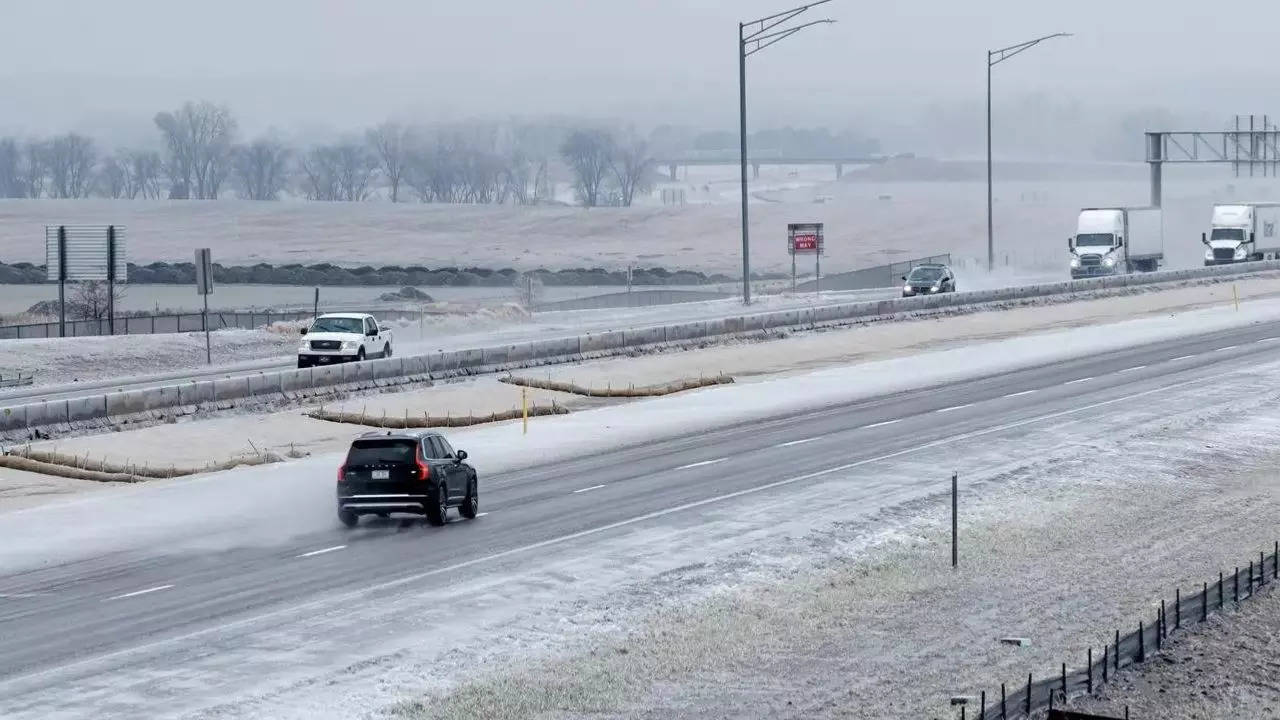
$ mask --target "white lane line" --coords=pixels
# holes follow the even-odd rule
[[[1272,342],[1280,340],[1280,337],[1270,337],[1268,338],[1264,338],[1254,341],[1256,345],[1256,343],[1261,343]]]
[[[1173,362],[1192,358],[1197,357],[1194,355],[1183,355],[1170,359],[1169,362]]]
[[[726,461],[729,458],[720,458],[718,459],[710,460],[693,463],[675,468],[675,470],[683,470],[712,465]]]
[[[1072,384],[1082,383],[1094,379],[1093,377],[1084,377],[1086,378],[1081,378],[1063,383],[1067,385]]]
[[[870,424],[857,429],[867,429],[881,427],[897,423],[902,421],[904,419],[901,418],[897,419],[891,420]]]
[[[296,558],[305,558],[320,555],[344,549],[348,546],[344,545],[338,545],[297,555]]]
[[[970,407],[974,404],[969,402],[969,404],[965,404],[943,408],[935,411],[937,413],[943,413]]]
[[[1219,352],[1231,350],[1236,348],[1239,346],[1233,345],[1227,346],[1215,349],[1214,352]]]
[[[481,512],[476,515],[477,518],[486,516],[490,514],[489,512]]]
[[[789,447],[803,444],[807,443],[812,442],[820,438],[814,437],[786,442],[779,444],[774,447]]]
[[[1024,396],[1036,392],[1036,390],[1027,390],[1024,391],[1008,394],[1002,397],[1008,398]]]
[[[1143,369],[1147,367],[1147,365],[1138,365],[1140,366],[1135,366],[1127,368],[1117,371],[1119,373],[1125,373],[1139,370]]]
[[[116,600],[130,598],[165,590],[175,587],[171,584],[168,584],[129,593],[127,593],[107,598],[106,601]]]
[[[1202,384],[1202,378],[1170,384],[1136,393],[992,427],[946,437],[920,445],[803,475],[788,478],[663,509],[457,563],[388,580],[353,591],[323,597],[183,634],[92,657],[85,657],[59,666],[10,677],[0,682],[0,688],[55,673],[64,673],[73,669],[167,646],[180,645],[195,639],[287,615],[297,615],[329,605],[344,605],[373,593],[389,590],[430,578],[559,545],[693,509],[759,493],[820,477],[930,449],[989,435],[1185,387]]]
[[[605,487],[605,484],[596,485],[571,491],[575,494],[587,492]]]

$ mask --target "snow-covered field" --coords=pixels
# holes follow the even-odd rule
[[[501,207],[368,203],[129,201],[85,200],[0,200],[0,260],[43,262],[43,225],[113,223],[127,226],[130,259],[137,261],[189,261],[194,248],[209,247],[221,263],[421,264],[430,267],[473,265],[516,268],[625,267],[630,263],[736,274],[742,272],[735,167],[696,168],[679,185],[690,192],[691,203],[683,206],[644,204],[631,208]],[[826,222],[827,273],[945,252],[986,259],[985,184],[976,182],[835,182],[833,168],[765,166],[752,186],[751,236],[754,271],[786,272],[791,267],[784,247],[787,222]],[[1145,205],[1149,199],[1144,165],[1102,167],[1099,180],[1072,182],[1002,180],[996,167],[996,244],[1000,264],[1062,270],[1065,262],[1064,240],[1073,232],[1076,213],[1085,206]],[[1166,169],[1165,220],[1166,254],[1172,266],[1198,265],[1202,250],[1198,237],[1208,223],[1211,202],[1222,199],[1273,200],[1274,183],[1232,177],[1218,167],[1205,173]]]

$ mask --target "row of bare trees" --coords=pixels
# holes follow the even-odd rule
[[[583,129],[570,132],[561,145],[560,152],[573,177],[576,195],[584,206],[614,205],[631,206],[637,192],[651,188],[654,159],[645,140],[632,134],[620,140],[612,131],[601,129]]]
[[[218,199],[231,187],[240,198],[267,201],[291,194],[318,201],[365,201],[380,192],[393,202],[534,204],[553,198],[552,161],[558,158],[569,168],[579,200],[585,205],[630,205],[636,193],[649,185],[653,162],[645,142],[634,135],[619,136],[604,129],[575,130],[548,124],[507,126],[476,124],[418,127],[389,122],[335,142],[296,149],[272,133],[246,142],[238,142],[238,124],[228,107],[208,102],[189,102],[175,110],[154,116],[162,151],[123,149],[103,154],[92,139],[74,132],[48,139],[0,138],[0,198],[82,198],[94,195],[116,199]]]

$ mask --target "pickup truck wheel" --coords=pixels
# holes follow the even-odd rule
[[[392,348],[389,342],[384,347],[382,355],[383,358],[392,358]]]
[[[429,504],[426,508],[426,514],[429,523],[434,526],[442,526],[447,522],[448,499],[448,493],[446,485],[443,482],[438,485],[438,497],[436,502]]]
[[[363,347],[358,350],[356,358],[357,361],[360,362],[364,361],[366,358],[366,354]]]
[[[303,369],[311,367],[310,362],[299,359],[297,365],[298,369]]]

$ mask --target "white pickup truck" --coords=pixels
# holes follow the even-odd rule
[[[298,349],[298,368],[306,368],[314,365],[366,360],[370,358],[387,358],[392,356],[392,334],[389,328],[382,327],[372,315],[353,313],[335,313],[318,316],[309,328],[302,328],[303,339]]]

